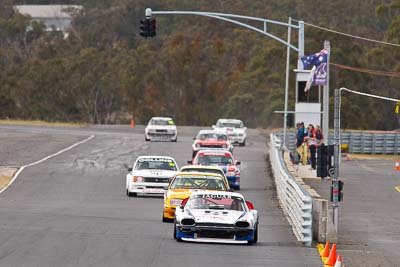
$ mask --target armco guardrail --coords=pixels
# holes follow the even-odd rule
[[[400,133],[394,132],[381,132],[377,133],[363,132],[355,132],[348,131],[344,132],[341,132],[341,144],[349,144],[349,153],[376,154],[400,154]],[[295,147],[295,132],[288,132],[287,144],[290,151],[293,151]],[[333,141],[333,135],[334,134],[330,133],[329,138]],[[283,134],[281,133],[277,133],[280,138]]]
[[[270,134],[270,160],[277,190],[278,199],[287,218],[292,227],[294,233],[299,241],[301,241],[304,245],[311,246],[313,238],[312,237],[312,207],[313,199],[306,190],[296,183],[287,170],[283,160],[281,145],[281,140],[274,134]]]

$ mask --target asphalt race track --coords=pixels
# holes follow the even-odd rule
[[[127,126],[99,126],[84,128],[54,128],[11,126],[0,126],[0,165],[21,166],[41,159],[90,136],[95,135],[93,139],[42,163],[25,169],[12,185],[0,195],[0,266],[114,266],[270,266],[323,266],[315,248],[302,247],[296,240],[277,203],[273,185],[266,161],[267,155],[266,133],[262,134],[257,130],[249,130],[247,147],[235,147],[234,155],[241,161],[241,192],[253,203],[260,213],[259,243],[253,246],[241,245],[178,243],[172,237],[172,223],[161,223],[162,207],[162,198],[150,197],[128,198],[125,193],[125,174],[124,163],[132,164],[138,155],[160,154],[173,156],[181,166],[190,159],[192,139],[200,128],[192,127],[178,127],[179,134],[178,143],[160,142],[145,142],[142,125],[132,129]]]

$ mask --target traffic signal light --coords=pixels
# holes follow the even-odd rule
[[[140,20],[140,34],[141,36],[146,38],[149,37],[149,23],[147,17],[146,19]]]
[[[149,37],[152,37],[156,36],[156,20],[155,18],[151,18],[149,21]]]
[[[339,191],[338,200],[339,202],[343,202],[343,190],[344,182],[340,180],[339,179],[338,184]]]
[[[335,203],[339,202],[343,202],[343,192],[344,182],[340,180],[334,181],[334,179],[331,183],[330,194],[330,201]]]
[[[156,36],[156,19],[154,18],[146,18],[140,21],[140,35],[146,38]]]

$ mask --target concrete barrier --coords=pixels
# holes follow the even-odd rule
[[[309,224],[311,233],[308,235],[315,241],[323,243],[327,241],[333,243],[337,243],[337,235],[329,210],[329,201],[321,197],[318,192],[305,183],[302,176],[306,176],[306,174],[299,171],[299,167],[291,162],[290,157],[290,150],[280,148],[280,138],[273,134],[271,134],[270,153],[271,166],[272,166],[276,182],[279,200],[285,212],[288,208],[287,206],[292,206],[293,204],[292,198],[286,193],[281,192],[288,189],[281,185],[288,183],[285,179],[289,179],[293,183],[299,188],[302,195],[308,202],[307,202],[311,208],[310,213],[311,222]],[[303,237],[295,232],[301,230],[294,227],[294,231],[299,240]],[[290,214],[288,219],[291,224],[293,220],[291,217],[295,216],[295,214]]]

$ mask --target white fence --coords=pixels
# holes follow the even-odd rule
[[[286,169],[286,166],[283,161],[281,146],[281,140],[276,135],[272,134],[270,136],[270,160],[277,190],[277,193],[280,204],[290,224],[297,239],[307,246],[311,246],[313,238],[312,237],[312,207],[313,199],[306,190],[296,183],[296,182]]]

